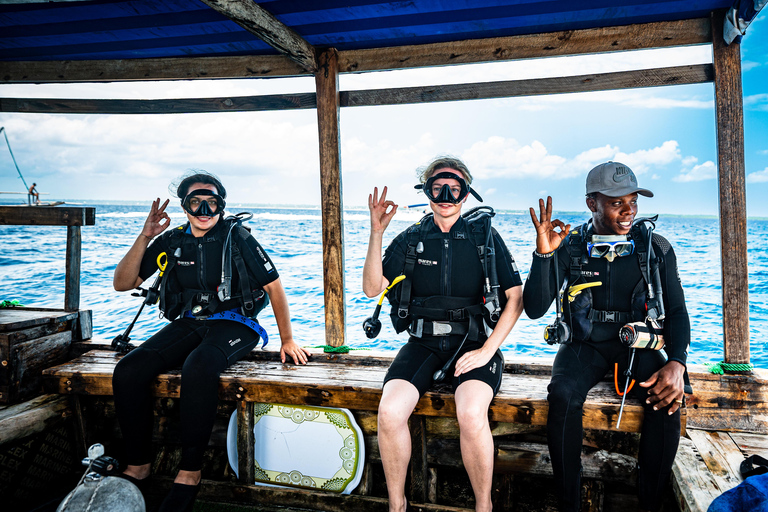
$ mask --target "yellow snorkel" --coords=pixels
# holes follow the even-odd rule
[[[369,339],[375,338],[379,333],[381,329],[381,323],[378,319],[384,298],[393,287],[405,279],[406,275],[400,275],[394,279],[390,285],[383,291],[379,299],[373,315],[365,320],[363,324],[363,328],[366,335]]]

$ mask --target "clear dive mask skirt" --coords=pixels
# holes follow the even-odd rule
[[[624,257],[633,254],[635,246],[634,240],[627,240],[626,235],[613,236],[615,235],[593,235],[591,241],[587,243],[588,252],[590,257],[595,258],[600,258],[604,257],[610,261],[617,257]]]

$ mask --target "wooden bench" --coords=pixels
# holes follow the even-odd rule
[[[338,407],[364,411],[376,411],[380,400],[382,383],[391,358],[384,356],[353,356],[329,358],[317,353],[305,367],[280,363],[275,354],[254,352],[254,356],[235,364],[221,375],[219,393],[220,400],[248,403],[256,402]],[[547,389],[550,378],[544,365],[507,364],[504,371],[512,374],[503,379],[500,391],[491,404],[490,421],[526,425],[545,426],[548,412]],[[112,351],[94,350],[64,364],[43,371],[46,392],[79,395],[112,395],[112,372],[120,356]],[[584,409],[584,429],[614,431],[621,400],[614,390],[612,382],[605,381],[597,385],[589,394]],[[434,417],[456,417],[454,396],[447,388],[429,390],[418,403],[414,415]],[[179,397],[181,373],[175,370],[158,376],[153,392],[158,397]],[[642,423],[643,409],[638,401],[627,399],[620,430],[626,432],[638,432]]]

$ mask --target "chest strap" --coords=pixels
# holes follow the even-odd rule
[[[618,323],[625,324],[632,321],[632,314],[628,312],[614,311],[606,311],[591,309],[587,317],[593,322],[612,323]]]

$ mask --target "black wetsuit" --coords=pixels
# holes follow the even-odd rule
[[[466,220],[460,217],[448,233],[442,233],[433,220],[429,220],[429,228],[424,243],[424,252],[419,254],[414,268],[411,297],[447,296],[473,298],[476,305],[482,302],[484,275],[476,245],[470,238]],[[392,379],[402,379],[413,383],[422,395],[432,384],[432,374],[446,363],[458,348],[463,336],[454,334],[445,336],[424,335],[420,337],[410,336],[408,342],[398,353],[385,378],[385,383]],[[500,295],[510,288],[523,285],[514,260],[500,236],[493,230]],[[453,377],[455,361],[446,373],[446,382],[451,381],[455,389],[461,382],[469,380],[481,380],[488,383],[496,394],[500,385],[503,361],[499,351],[486,366],[471,371],[457,378]],[[403,273],[408,243],[406,230],[397,236],[387,248],[383,260],[383,275],[390,282]],[[478,341],[467,341],[457,359],[464,353],[481,347],[486,338],[483,332]]]
[[[627,368],[629,350],[618,340],[618,332],[623,323],[594,322],[590,340],[561,345],[554,361],[549,391],[548,441],[561,509],[565,511],[579,511],[582,434],[582,408],[588,391],[614,369],[614,362],[619,364],[619,376]],[[667,484],[679,441],[680,429],[680,413],[669,415],[667,408],[657,411],[645,403],[647,390],[635,384],[630,393],[641,398],[644,405],[644,415],[639,456],[639,496],[641,509],[654,510],[659,508]],[[654,234],[654,252],[661,260],[659,270],[661,279],[666,317],[664,324],[665,350],[669,359],[685,364],[690,337],[690,323],[678,274],[675,254],[668,241]],[[638,257],[633,254],[610,262],[604,258],[589,258],[581,270],[582,280],[588,282],[602,281],[603,285],[592,288],[593,306],[596,310],[630,312],[633,291],[642,278]],[[555,281],[554,263],[558,262],[560,282],[571,273],[567,238],[552,257],[534,256],[524,290],[524,303],[526,314],[533,319],[543,316],[551,305],[559,288]],[[632,378],[641,383],[665,364],[666,360],[659,351],[637,349]],[[569,287],[575,279],[569,278]]]
[[[121,461],[130,465],[142,465],[152,461],[151,445],[153,422],[153,402],[150,390],[156,375],[180,365],[182,369],[180,400],[182,454],[179,470],[196,471],[201,469],[204,450],[208,443],[217,411],[219,375],[229,366],[250,352],[259,341],[259,335],[246,325],[230,320],[199,320],[191,318],[180,318],[173,321],[119,361],[113,376],[113,388],[117,414],[127,451]],[[175,249],[168,244],[173,236],[182,235],[182,253],[172,271],[179,285],[186,289],[204,289],[214,293],[221,280],[223,241],[227,233],[220,219],[216,226],[200,239],[189,233],[165,233],[149,246],[142,260],[139,276],[145,280],[157,271],[157,257],[162,251],[172,255]],[[262,287],[278,278],[278,273],[268,256],[253,237],[238,241],[252,285]],[[239,305],[239,301],[231,300],[218,305],[215,311],[227,311]],[[233,272],[233,290],[239,290],[238,272]]]

